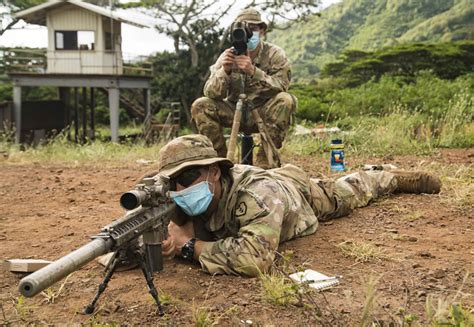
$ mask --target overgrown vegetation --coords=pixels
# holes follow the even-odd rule
[[[330,122],[365,115],[376,117],[392,114],[395,109],[402,110],[411,115],[420,115],[433,125],[446,116],[448,111],[455,110],[455,115],[459,110],[461,114],[467,115],[464,120],[468,121],[473,119],[473,110],[474,75],[470,74],[461,76],[452,81],[442,79],[427,71],[417,72],[413,78],[383,75],[379,80],[374,79],[357,87],[351,88],[341,88],[334,79],[324,80],[315,85],[306,85],[296,84],[289,90],[299,98],[297,117],[303,120]],[[449,108],[454,105],[458,108]]]
[[[293,71],[296,81],[310,81],[323,69],[324,65],[334,61],[343,50],[375,50],[383,47],[416,42],[445,42],[474,39],[473,24],[474,9],[470,0],[456,0],[438,1],[422,0],[418,1],[404,0],[393,1],[381,0],[344,0],[322,11],[320,17],[313,16],[303,23],[294,28],[269,33],[269,40],[282,47],[286,51],[293,63]]]
[[[343,131],[337,135],[303,136],[291,137],[287,139],[287,148],[298,154],[321,154],[326,151],[331,138],[337,137],[343,139],[348,152],[364,155],[427,154],[440,147],[473,147],[474,141],[474,74],[464,75],[452,81],[440,79],[429,72],[419,72],[410,83],[401,77],[384,76],[378,81],[372,80],[356,88],[335,89],[325,84],[313,86],[297,85],[292,89],[299,99],[299,108],[297,114],[300,123],[309,127],[314,127],[314,122],[318,122],[326,127],[338,127]]]

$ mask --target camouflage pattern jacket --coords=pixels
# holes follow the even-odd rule
[[[254,106],[260,106],[280,92],[286,92],[289,86],[291,77],[291,71],[290,64],[283,50],[275,45],[262,41],[257,55],[252,61],[256,69],[253,77],[245,76],[245,93]],[[211,74],[204,87],[204,95],[215,100],[222,100],[226,99],[235,104],[241,91],[241,80],[243,76],[236,67],[233,69],[231,75],[227,75],[221,64],[222,54],[215,64],[210,67]]]
[[[223,192],[217,210],[203,226],[212,236],[214,241],[206,242],[199,258],[202,268],[209,273],[234,274],[254,276],[270,267],[275,257],[275,253],[280,243],[296,237],[314,233],[318,226],[318,220],[311,207],[311,199],[309,185],[309,179],[305,172],[293,165],[286,165],[281,168],[266,170],[251,166],[243,165],[236,165],[230,170],[229,177],[221,178]]]

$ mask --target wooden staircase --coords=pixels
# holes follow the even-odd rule
[[[135,101],[133,101],[125,95],[121,93],[119,98],[120,104],[127,112],[130,116],[138,118],[144,121],[143,132],[143,136],[147,143],[152,143],[158,140],[161,141],[166,141],[177,136],[180,126],[180,113],[181,104],[178,102],[174,102],[166,103],[172,110],[163,124],[154,117],[153,113],[148,117],[146,117],[146,111],[143,105]],[[108,96],[108,90],[105,88],[100,88],[101,92]]]

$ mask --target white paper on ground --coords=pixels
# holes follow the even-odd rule
[[[336,276],[330,277],[318,272],[311,269],[304,270],[305,271],[292,274],[288,277],[299,283],[307,283],[309,286],[318,290],[323,290],[331,287],[336,285],[340,283],[340,276]]]

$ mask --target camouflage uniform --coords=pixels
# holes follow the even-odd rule
[[[211,74],[204,88],[204,96],[194,101],[191,108],[192,116],[200,133],[209,137],[213,143],[218,155],[222,157],[226,156],[226,146],[222,127],[231,127],[239,94],[241,93],[241,79],[245,78],[245,87],[244,92],[248,98],[248,104],[258,110],[276,147],[280,148],[292,121],[292,116],[296,108],[296,99],[287,92],[290,82],[291,75],[290,64],[283,50],[275,45],[261,41],[259,51],[252,64],[256,67],[254,77],[244,76],[234,69],[228,76],[221,64],[222,54],[217,61],[216,64],[210,67]],[[250,111],[248,117],[242,117],[240,130],[249,134],[258,132],[257,125],[251,120]]]
[[[214,236],[213,242],[206,243],[199,258],[203,270],[213,273],[236,274],[254,276],[270,267],[274,259],[279,244],[294,238],[314,233],[318,226],[318,221],[347,215],[355,208],[364,206],[377,197],[394,191],[396,187],[394,175],[388,172],[363,172],[352,174],[334,181],[328,180],[311,179],[298,167],[291,165],[266,171],[256,167],[241,165],[235,165],[230,172],[230,176],[222,179],[224,193],[219,204],[219,208],[203,227]]]
[[[387,171],[374,171],[354,173],[340,178],[335,181],[330,179],[324,180],[311,178],[299,168],[293,165],[286,165],[280,168],[268,170],[246,165],[233,165],[230,160],[218,157],[208,138],[202,135],[187,135],[174,140],[160,150],[158,165],[159,173],[173,178],[185,169],[194,166],[205,166],[215,163],[219,164],[223,172],[220,179],[222,192],[216,210],[208,216],[187,217],[194,223],[195,236],[204,243],[199,259],[202,269],[210,273],[236,274],[254,276],[270,267],[280,243],[294,238],[312,234],[317,230],[319,220],[325,220],[339,217],[349,214],[354,208],[366,206],[370,201],[380,196],[396,191],[437,193],[441,185],[439,179],[433,179],[431,175],[404,172],[405,177],[401,179],[394,173]],[[414,176],[421,184],[417,185]]]

